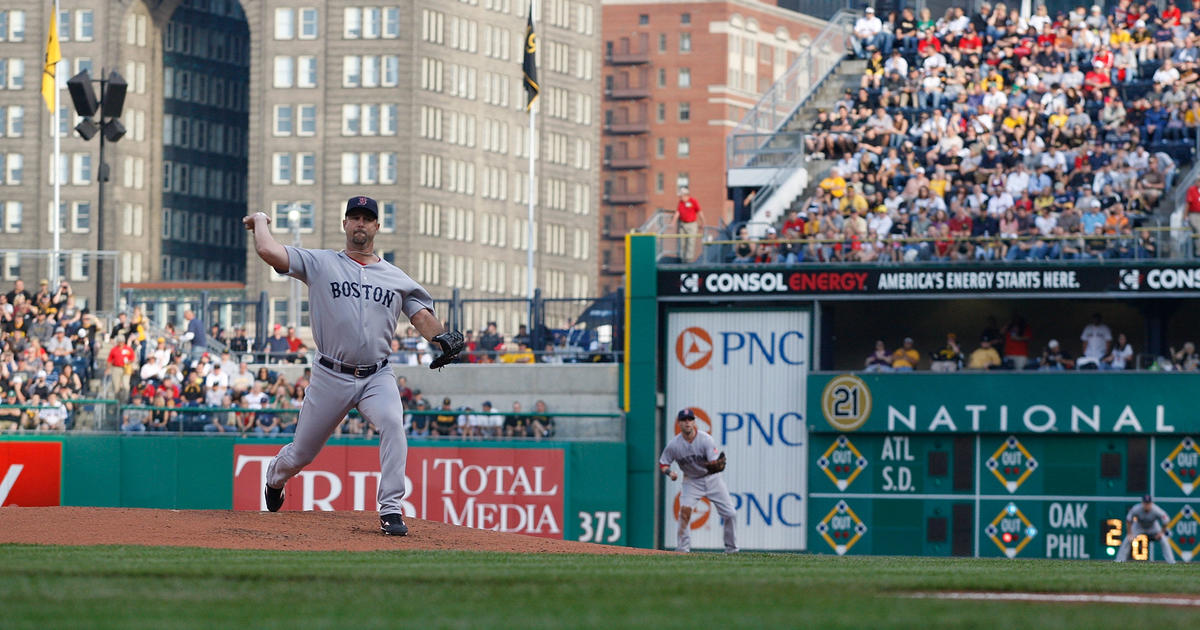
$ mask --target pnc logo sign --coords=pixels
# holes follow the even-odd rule
[[[696,429],[702,431],[709,433],[710,435],[713,433],[711,420],[707,412],[698,407],[692,406],[691,408],[696,418]],[[680,434],[679,423],[675,421],[674,430],[674,434],[676,435]]]
[[[675,347],[675,354],[677,359],[682,366],[690,370],[697,370],[707,366],[712,357],[714,348],[712,338],[706,330],[693,326],[682,331],[676,340]]]
[[[56,506],[61,504],[62,446],[61,442],[9,442],[0,444],[0,506]]]

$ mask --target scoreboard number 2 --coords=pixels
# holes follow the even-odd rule
[[[825,387],[822,394],[822,408],[826,421],[836,429],[846,432],[855,431],[865,423],[870,415],[872,407],[871,393],[865,382],[856,375],[848,374],[835,377]]]
[[[1102,522],[1104,542],[1108,555],[1115,555],[1117,550],[1123,542],[1124,520],[1117,518],[1110,518]],[[1149,538],[1144,534],[1136,537],[1131,545],[1130,556],[1133,560],[1144,561],[1149,560]]]

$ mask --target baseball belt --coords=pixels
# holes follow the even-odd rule
[[[364,378],[372,375],[389,363],[385,357],[380,364],[362,365],[356,365],[344,364],[322,356],[318,360],[319,364],[332,370],[351,375],[357,378]]]

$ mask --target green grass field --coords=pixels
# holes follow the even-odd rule
[[[1196,593],[1197,573],[1192,567],[1079,561],[864,558],[765,554],[666,556],[531,555],[459,552],[311,553],[135,547],[49,547],[0,544],[0,627],[10,630],[25,628],[436,628],[758,628],[984,628],[1033,629],[1158,627],[1175,629],[1196,623],[1196,608],[1094,604],[958,602],[905,598],[912,591],[969,590],[1111,593]]]

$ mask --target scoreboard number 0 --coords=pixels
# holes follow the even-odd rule
[[[848,374],[833,378],[825,387],[822,394],[822,408],[826,421],[840,431],[854,431],[863,425],[869,417],[872,409],[872,399],[870,391],[865,382],[856,375]]]

